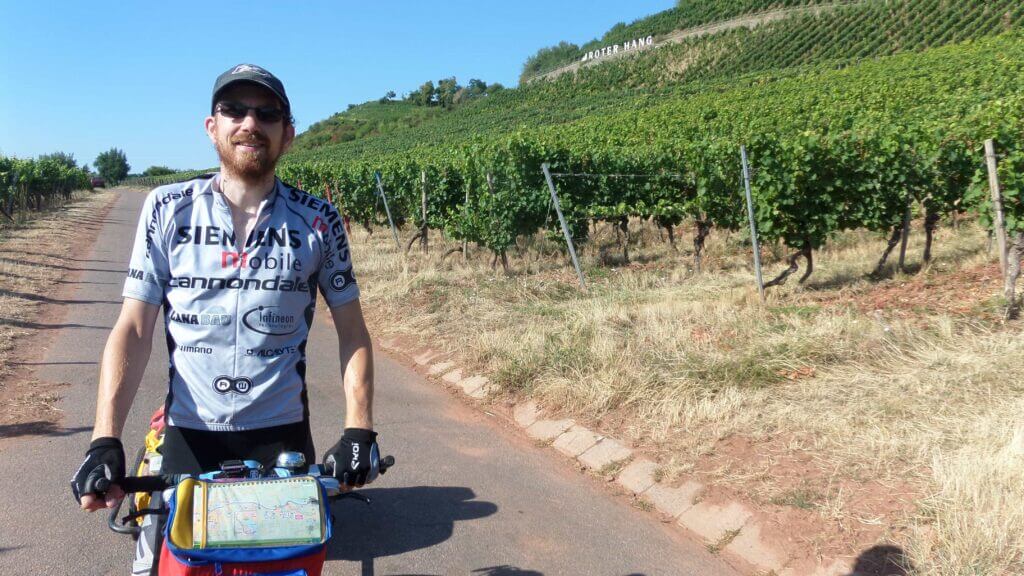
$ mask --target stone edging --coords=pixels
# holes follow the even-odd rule
[[[620,441],[604,436],[576,423],[574,419],[547,419],[535,401],[528,400],[513,406],[512,414],[513,421],[531,438],[549,445],[593,472],[605,474],[622,488],[716,551],[723,551],[730,557],[738,559],[751,568],[751,573],[784,576],[853,576],[851,561],[823,559],[812,573],[787,566],[791,560],[785,552],[775,549],[760,537],[771,528],[754,518],[754,512],[740,502],[710,503],[701,501],[706,486],[692,479],[675,488],[657,482],[658,464],[641,456],[634,457],[633,450]],[[448,354],[431,349],[410,353],[400,348],[400,340],[396,338],[378,342],[388,352],[408,357],[430,375],[456,388],[473,400],[484,401],[498,390],[486,376],[468,374],[453,361]]]

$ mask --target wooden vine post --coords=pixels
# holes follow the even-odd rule
[[[995,232],[999,253],[1001,270],[1005,280],[1007,269],[1007,242],[1005,226],[1005,219],[1002,202],[1002,198],[998,176],[997,158],[993,139],[989,139],[984,142],[985,150],[985,155],[989,179],[991,196],[995,213]]]
[[[990,186],[991,196],[995,213],[995,231],[1000,259],[1000,264],[1004,282],[1004,296],[1007,304],[1005,319],[1015,319],[1018,315],[1018,306],[1015,290],[1016,284],[1021,272],[1021,259],[1024,248],[1024,233],[1017,233],[1012,242],[1008,242],[1007,237],[1001,189],[998,176],[998,166],[994,140],[989,139],[985,141],[985,154]]]
[[[911,220],[912,216],[913,197],[908,191],[908,197],[906,209],[902,226],[901,246],[898,264],[898,269],[901,273],[906,271],[905,266],[906,254],[908,245]]]
[[[429,252],[427,215],[427,179],[426,172],[424,169],[421,173],[422,194],[421,197],[422,219],[421,237],[420,241],[422,250],[425,254]]]

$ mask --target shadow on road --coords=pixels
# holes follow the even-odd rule
[[[80,267],[70,267],[61,265],[8,258],[4,257],[0,257],[0,262],[29,266],[51,268],[74,272],[83,271],[121,273],[123,270],[115,269],[96,268]]]
[[[4,296],[49,304],[58,304],[62,305],[71,304],[121,304],[121,301],[103,300],[71,300],[55,299],[48,296],[14,291],[4,289],[0,289],[0,296]]]
[[[451,538],[455,522],[479,519],[496,513],[498,508],[494,503],[474,500],[476,494],[468,487],[452,487],[416,486],[418,487],[368,489],[360,491],[373,502],[369,506],[355,500],[342,500],[333,504],[331,508],[335,518],[334,535],[329,544],[327,554],[328,560],[341,560],[362,562],[362,576],[374,575],[373,562],[375,558],[396,555],[436,545]],[[537,572],[523,571],[504,566],[482,569],[487,576],[535,576]]]
[[[22,436],[68,436],[85,432],[90,431],[92,427],[83,427],[67,428],[61,427],[52,422],[42,421],[35,421],[31,422],[0,425],[0,438],[12,438]]]
[[[45,329],[53,329],[76,328],[83,329],[110,330],[110,327],[76,324],[43,324],[6,318],[0,318],[0,325],[8,325],[21,328],[36,329],[40,330]]]

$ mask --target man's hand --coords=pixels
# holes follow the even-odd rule
[[[74,496],[84,510],[93,511],[116,506],[124,496],[123,490],[115,484],[125,478],[125,457],[123,447],[119,439],[111,437],[104,437],[93,440],[82,464],[71,480],[71,487]],[[104,478],[114,485],[104,492],[97,489],[96,482]]]
[[[359,487],[369,483],[376,479],[379,474],[380,455],[378,446],[376,442],[377,433],[370,430],[357,428],[346,428],[342,437],[325,455],[324,460],[325,469],[330,472],[344,485],[351,487]]]

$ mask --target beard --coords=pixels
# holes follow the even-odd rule
[[[243,181],[252,182],[261,182],[273,174],[278,160],[281,155],[280,151],[272,148],[269,138],[259,132],[245,132],[217,140],[215,147],[224,170],[230,175]],[[248,150],[236,145],[247,143],[259,145],[255,150]]]

